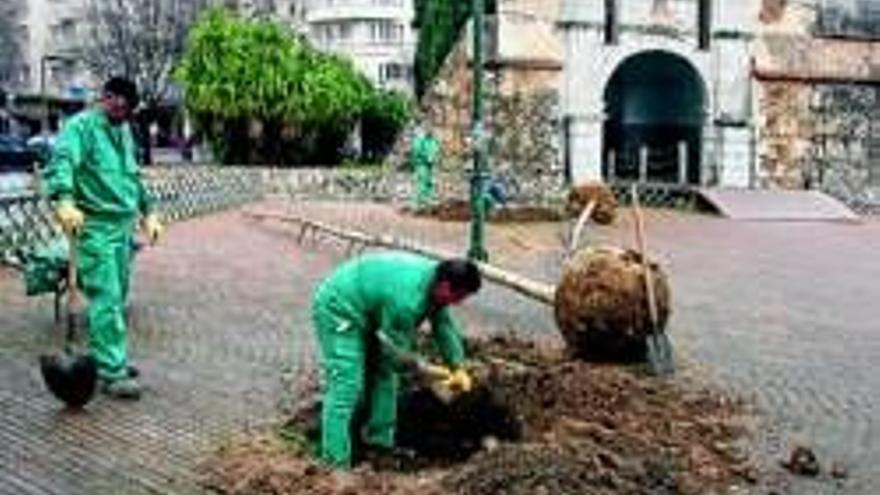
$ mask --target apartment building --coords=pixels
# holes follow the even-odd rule
[[[378,85],[399,90],[413,91],[413,63],[418,33],[411,26],[414,16],[413,0],[309,0],[305,16],[309,37],[318,49],[342,54],[351,58],[358,69]]]
[[[24,94],[39,94],[42,86],[48,94],[56,97],[83,98],[91,82],[88,72],[79,62],[78,49],[83,20],[84,10],[84,0],[16,0],[15,11],[15,34],[20,52],[19,66],[14,76],[7,83],[12,91]]]

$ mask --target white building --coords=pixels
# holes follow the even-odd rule
[[[411,25],[414,18],[413,0],[310,0],[305,15],[310,39],[320,49],[342,54],[351,58],[357,68],[373,81],[384,87],[411,91],[413,86],[413,65],[417,36]]]
[[[38,94],[43,84],[49,95],[59,97],[82,97],[83,90],[91,83],[88,73],[78,61],[78,47],[83,25],[84,7],[84,0],[24,0],[22,4],[18,22],[18,38],[23,54],[23,63],[17,89],[22,92]]]
[[[574,181],[619,179],[746,187],[753,178],[756,165],[754,91],[750,65],[757,3],[751,0],[563,0],[560,22],[565,46],[563,93],[563,114],[567,123],[568,157]]]

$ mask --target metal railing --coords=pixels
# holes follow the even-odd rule
[[[235,207],[261,199],[264,194],[262,170],[246,168],[203,166],[152,168],[144,171],[147,188],[154,198],[156,210],[167,223]],[[0,262],[17,267],[31,252],[48,246],[62,234],[53,220],[51,207],[46,200],[33,190],[13,195],[0,196]]]

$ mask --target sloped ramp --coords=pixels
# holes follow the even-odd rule
[[[859,221],[859,216],[837,199],[818,191],[809,190],[726,189],[722,188],[700,188],[696,192],[722,215],[735,220],[774,221]]]

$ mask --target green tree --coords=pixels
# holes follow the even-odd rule
[[[186,104],[224,162],[300,163],[316,159],[316,153],[323,152],[322,160],[338,158],[342,143],[358,118],[372,92],[369,83],[346,59],[318,52],[301,39],[280,25],[268,21],[239,19],[222,10],[211,10],[201,19],[190,33],[186,50],[175,74],[183,86]]]
[[[399,134],[412,114],[412,100],[407,96],[399,92],[378,90],[367,102],[361,116],[363,158],[369,161],[378,161],[385,157],[391,150]]]
[[[419,29],[419,35],[415,60],[415,82],[417,95],[422,95],[428,87],[442,66],[447,56],[460,38],[460,32],[470,17],[471,0],[415,0],[415,24]],[[484,6],[486,14],[494,14],[497,10],[496,0],[484,0]]]

